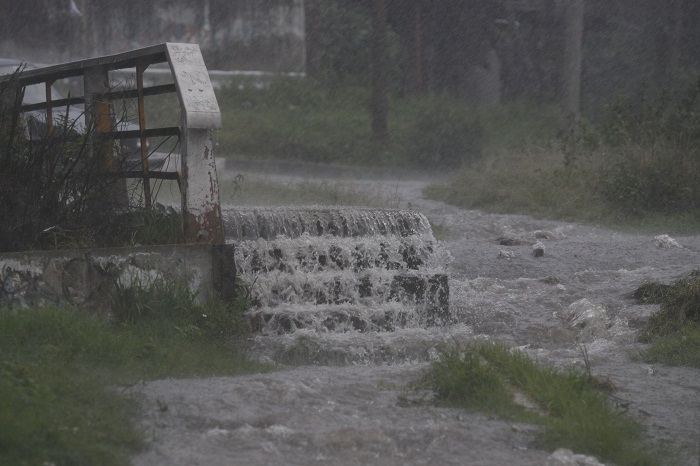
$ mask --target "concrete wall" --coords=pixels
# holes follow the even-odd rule
[[[230,301],[234,296],[235,270],[233,259],[233,246],[220,246],[189,244],[81,250],[36,251],[0,254],[0,306],[20,307],[51,304],[63,304],[84,305],[104,310],[108,308],[109,299],[117,284],[129,286],[134,283],[146,285],[159,278],[185,283],[191,291],[198,293],[198,300],[203,303],[215,297]]]
[[[200,44],[208,69],[301,72],[305,70],[304,0],[155,0],[145,2],[141,0],[75,0],[73,9],[70,1],[50,2],[42,0],[5,0],[0,18],[0,57],[19,58],[30,62],[51,64],[122,52],[164,42],[190,42]]]

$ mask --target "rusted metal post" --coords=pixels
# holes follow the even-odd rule
[[[105,140],[100,134],[109,133],[113,129],[109,101],[103,96],[110,90],[107,66],[86,67],[83,80],[85,102],[84,117],[87,131],[94,135],[91,145],[93,149],[93,155],[99,158],[102,169],[107,173],[115,169],[112,150],[113,141]],[[104,180],[111,186],[106,190],[108,198],[105,202],[128,207],[128,195],[125,179],[117,180]]]
[[[212,85],[198,45],[194,44],[177,44],[167,43],[167,51],[182,110],[181,136],[181,177],[182,211],[184,222],[184,234],[186,242],[218,244],[224,244],[223,223],[220,204],[215,160],[213,152],[212,130],[221,127],[221,116]]]
[[[145,111],[143,74],[148,65],[142,60],[137,63],[136,71],[137,83],[137,90],[138,112],[140,137],[140,148],[141,162],[143,177],[143,184],[145,207],[150,210],[152,202],[148,160],[148,154],[147,139],[143,133],[146,128]]]
[[[100,101],[99,96],[109,91],[109,78],[107,68],[100,66],[86,68],[83,81],[84,88],[85,110],[85,122],[88,129],[97,128],[101,124],[97,122],[103,118],[95,107],[96,101]]]
[[[47,80],[45,84],[45,94],[47,106],[46,111],[47,137],[51,137],[53,130],[53,121],[52,98],[52,89],[53,81]]]

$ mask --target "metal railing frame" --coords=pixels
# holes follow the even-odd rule
[[[145,206],[150,207],[152,200],[150,179],[178,179],[182,201],[183,231],[185,241],[191,243],[224,244],[224,237],[212,138],[212,131],[221,127],[221,114],[198,44],[165,43],[119,54],[89,59],[24,71],[15,77],[21,92],[27,85],[44,84],[46,99],[43,103],[22,106],[20,111],[46,110],[47,135],[52,133],[54,123],[52,108],[83,104],[85,111],[85,125],[98,142],[138,137],[141,141],[141,168],[140,172],[111,170],[108,165],[104,170],[112,176],[143,179]],[[175,92],[180,103],[181,115],[179,127],[146,128],[146,97]],[[178,136],[180,140],[180,171],[176,172],[150,171],[148,163],[148,137]],[[124,99],[136,99],[138,104],[138,130],[115,131],[110,110],[110,102]],[[52,87],[56,81],[68,78],[82,78],[83,96],[53,100]],[[172,84],[144,86],[143,76],[148,66],[167,62],[173,80]],[[114,91],[110,86],[109,71],[136,68],[136,88]],[[103,150],[110,144],[94,144],[93,146]]]

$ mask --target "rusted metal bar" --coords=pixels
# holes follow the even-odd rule
[[[148,175],[150,179],[173,180],[179,180],[179,173],[175,172],[163,171],[149,171]],[[142,171],[117,170],[119,171],[113,171],[108,174],[111,178],[133,178],[135,175],[140,177],[142,175]]]
[[[113,139],[128,139],[141,137],[142,135],[147,138],[173,136],[179,136],[181,132],[180,127],[164,127],[162,128],[153,128],[142,130],[137,130],[113,131],[101,134],[101,137]]]
[[[145,60],[137,62],[136,72],[137,88],[138,115],[139,119],[140,145],[143,176],[143,184],[145,207],[151,209],[151,192],[149,172],[147,138],[144,134],[146,127],[145,110],[143,73],[148,66],[149,62]]]
[[[60,107],[76,105],[81,105],[85,103],[85,99],[82,97],[73,97],[69,98],[52,100],[50,104],[54,107]],[[19,108],[21,112],[25,112],[37,110],[45,110],[49,105],[49,101],[39,103],[23,105]]]
[[[46,107],[47,138],[52,136],[53,130],[53,122],[52,99],[52,89],[53,81],[48,80],[45,84],[45,93],[47,106]]]
[[[47,75],[56,80],[85,75],[87,70],[98,68],[107,72],[113,70],[136,67],[137,62],[147,60],[148,64],[165,63],[167,60],[166,48],[167,44],[156,45],[120,54],[89,59],[45,67],[40,69],[28,70],[23,71],[17,78],[18,85],[23,86],[45,82]]]
[[[175,84],[166,84],[164,85],[153,86],[141,89],[144,97],[178,92]],[[120,100],[132,98],[138,98],[138,89],[130,89],[128,90],[120,90],[106,93],[105,98],[112,100]]]

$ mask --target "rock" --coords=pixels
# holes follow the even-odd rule
[[[545,252],[545,247],[543,243],[538,241],[533,245],[533,249],[532,252],[534,257],[543,257]]]
[[[521,240],[509,237],[499,237],[498,240],[500,245],[509,246],[513,246],[520,245],[523,243]]]
[[[654,242],[657,248],[667,248],[674,247],[679,248],[683,247],[675,240],[668,235],[659,235],[654,238]]]
[[[505,250],[500,250],[498,254],[498,258],[501,259],[505,259],[509,260],[515,257],[515,253],[513,251]]]
[[[547,459],[545,466],[605,466],[604,463],[600,463],[595,457],[578,454],[573,453],[570,449],[560,448],[551,454]]]
[[[537,239],[544,239],[548,240],[554,238],[554,234],[552,232],[544,230],[537,230],[532,232],[532,236]]]

